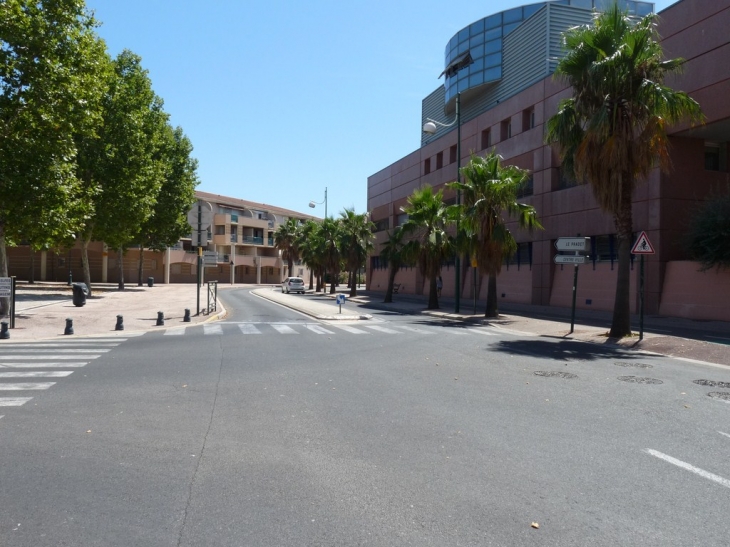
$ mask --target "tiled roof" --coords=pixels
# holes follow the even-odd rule
[[[302,219],[307,219],[322,220],[317,217],[310,215],[267,204],[254,202],[226,196],[199,191],[195,192],[197,198],[206,201],[229,207],[241,209],[253,209],[272,213],[278,215]]]

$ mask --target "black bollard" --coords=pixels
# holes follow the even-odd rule
[[[191,322],[190,309],[186,308],[184,317],[183,322]]]
[[[121,315],[117,315],[117,320],[115,328],[116,331],[123,331],[124,329],[123,320],[123,316]]]
[[[8,326],[8,322],[1,322],[0,325],[0,339],[9,339],[10,337]]]
[[[159,311],[157,315],[157,319],[156,326],[164,326],[164,313],[161,311]]]
[[[66,324],[64,332],[64,335],[72,335],[74,334],[73,323],[73,319],[71,318],[66,318]]]

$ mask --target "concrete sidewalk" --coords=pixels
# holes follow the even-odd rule
[[[15,329],[9,329],[10,339],[0,341],[0,349],[4,342],[30,341],[59,338],[69,339],[71,335],[64,335],[67,317],[73,320],[74,336],[121,336],[174,326],[183,326],[215,320],[226,314],[219,300],[216,312],[195,314],[197,301],[195,284],[156,285],[151,287],[126,284],[125,290],[119,291],[116,284],[96,284],[92,286],[92,294],[86,298],[86,304],[80,308],[72,304],[72,288],[64,283],[44,283],[32,284],[18,283],[16,290],[16,304]],[[207,294],[204,286],[200,293],[201,309],[207,306]],[[118,315],[122,315],[124,331],[115,331]],[[164,326],[156,326],[159,311],[163,312]],[[190,310],[191,322],[183,322],[186,308]],[[9,322],[9,318],[4,318],[4,322]]]

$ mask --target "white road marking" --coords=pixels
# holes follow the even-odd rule
[[[63,343],[23,343],[3,344],[3,349],[26,348],[32,348],[65,347],[87,346],[100,347],[115,347],[119,345],[119,343],[102,343],[76,342],[67,342]]]
[[[238,324],[239,328],[242,334],[249,335],[261,334],[261,332],[255,325],[251,324]]]
[[[423,329],[418,328],[405,325],[398,325],[397,327],[404,330],[411,332],[422,333],[426,333],[427,331]]]
[[[0,383],[0,391],[37,390],[43,390],[47,389],[56,384],[56,382],[47,382],[27,383],[23,383],[17,382],[15,383]]]
[[[370,334],[370,333],[350,326],[337,324],[333,324],[332,326],[336,328],[352,334]]]
[[[730,438],[730,434],[719,431],[717,432],[722,435]]]
[[[4,356],[6,355],[0,356],[0,360],[9,360],[13,359],[32,360],[57,359],[61,360],[82,359],[94,359],[100,357],[100,354],[94,355],[58,355],[54,354],[42,355],[14,354],[15,355]],[[4,365],[0,362],[0,366]]]
[[[313,332],[317,334],[334,334],[334,332],[326,329],[318,325],[306,325],[306,328]]]
[[[730,488],[730,480],[724,478],[682,461],[657,451],[652,449],[645,449],[646,452],[651,455],[660,459],[710,480],[728,488]]]
[[[4,363],[0,363],[0,369],[7,368],[78,368],[83,367],[88,364],[88,361],[84,362],[54,362],[32,363],[16,362]]]
[[[18,351],[25,352],[31,352],[35,354],[47,355],[49,353],[77,353],[81,354],[90,353],[105,353],[110,351],[110,349],[101,349],[97,348],[91,349],[78,348],[70,349],[40,349],[36,350],[24,348]],[[0,357],[1,358],[15,358],[11,355],[10,357]],[[18,356],[17,353],[12,355]],[[12,352],[13,348],[9,348]]]
[[[0,378],[26,378],[49,377],[66,377],[72,374],[74,371],[32,371],[22,372],[17,371],[13,372],[0,372]]]
[[[21,406],[32,399],[32,397],[0,397],[0,407]]]
[[[163,335],[174,336],[184,335],[186,330],[186,327],[177,327],[173,328],[170,328],[166,329]]]
[[[203,326],[205,335],[222,335],[223,333],[222,328],[220,324],[204,324]]]
[[[298,332],[291,328],[286,325],[280,324],[271,324],[272,327],[280,333],[283,334],[299,334]]]
[[[367,328],[370,329],[389,334],[399,334],[399,332],[395,330],[380,326],[374,325],[366,325]]]

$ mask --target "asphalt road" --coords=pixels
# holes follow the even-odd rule
[[[357,546],[504,546],[727,545],[730,531],[730,402],[707,393],[730,393],[730,371],[567,341],[533,337],[485,326],[466,326],[420,317],[373,312],[373,321],[321,323],[240,290],[225,292],[228,319],[220,323],[162,330],[122,341],[76,340],[61,347],[3,345],[0,373],[72,372],[64,377],[0,377],[0,397],[33,397],[21,406],[0,407],[0,546]]]

